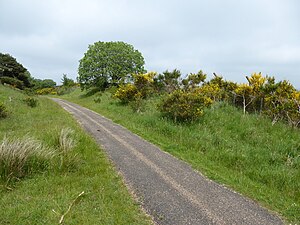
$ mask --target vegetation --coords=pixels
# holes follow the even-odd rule
[[[185,122],[194,121],[198,119],[203,115],[204,109],[212,104],[212,100],[196,92],[186,92],[181,90],[177,90],[168,95],[159,105],[159,109],[163,116],[173,119],[176,122]]]
[[[1,224],[59,224],[59,222],[66,224],[149,224],[149,220],[139,209],[135,203],[104,153],[99,148],[95,141],[85,133],[71,116],[55,103],[48,99],[39,97],[39,105],[34,108],[28,107],[23,100],[26,96],[23,92],[4,86],[0,84],[0,102],[4,103],[7,109],[11,113],[9,117],[1,119],[0,134],[0,205],[1,211],[0,218]]]
[[[109,118],[119,123],[168,152],[192,165],[196,169],[210,177],[258,201],[263,205],[279,213],[289,221],[296,223],[300,221],[300,169],[299,145],[300,141],[299,130],[290,127],[279,121],[272,125],[271,120],[262,114],[245,114],[233,105],[225,102],[215,102],[208,108],[203,108],[203,116],[191,123],[176,123],[161,116],[157,106],[166,97],[162,96],[154,96],[144,100],[145,110],[132,116],[132,109],[129,105],[119,104],[119,100],[111,97],[110,93],[106,92],[101,95],[101,104],[95,104],[92,96],[88,96],[77,90],[62,97],[96,111]],[[220,82],[217,99],[227,99],[225,90],[235,89],[238,85],[231,82],[223,83],[224,80],[216,77],[206,84],[206,90]]]
[[[33,87],[31,87],[35,90],[37,90],[47,88],[54,88],[56,86],[56,82],[51,79],[43,79],[45,80],[37,79],[33,79],[32,81]]]
[[[24,101],[27,105],[33,108],[33,107],[37,107],[38,103],[38,99],[37,99],[33,97],[29,97],[29,96],[25,98]]]
[[[78,71],[79,75],[78,80],[82,89],[88,89],[94,87],[100,88],[98,90],[103,90],[108,87],[112,85],[118,85],[123,83],[126,79],[128,75],[135,73],[140,73],[144,72],[144,59],[141,53],[137,50],[131,45],[123,42],[100,42],[100,41],[90,45],[84,56],[80,61]]]
[[[260,73],[254,73],[250,76],[246,76],[247,83],[241,84],[224,80],[222,76],[215,74],[211,80],[206,80],[207,76],[203,71],[189,74],[184,78],[179,70],[168,71],[158,74],[153,72],[145,73],[143,55],[130,45],[123,42],[97,42],[90,46],[79,64],[79,85],[86,93],[80,93],[75,82],[64,74],[62,79],[63,85],[59,87],[49,79],[41,80],[32,78],[27,70],[9,55],[0,55],[0,81],[20,89],[28,87],[39,95],[58,95],[94,110],[118,122],[174,155],[188,162],[196,169],[260,202],[264,205],[278,212],[291,222],[300,222],[300,137],[299,132],[300,122],[300,91],[295,89],[287,80],[277,82],[274,77],[264,76]],[[4,133],[7,119],[12,120],[16,130],[17,125],[23,131],[29,131],[41,139],[41,143],[47,143],[45,149],[54,149],[53,160],[51,155],[51,160],[30,153],[28,164],[25,162],[20,173],[11,173],[8,165],[2,168],[3,175],[10,180],[10,176],[20,178],[29,171],[38,171],[37,179],[53,179],[53,181],[77,178],[74,182],[74,188],[80,186],[87,187],[87,178],[77,171],[85,170],[91,176],[99,171],[98,165],[110,166],[103,157],[98,162],[94,156],[96,148],[91,140],[76,127],[73,120],[61,121],[62,112],[46,99],[39,99],[40,104],[35,104],[35,98],[29,96],[25,102],[30,106],[44,110],[38,110],[20,107],[20,102],[12,97],[13,101],[8,102],[0,95],[0,114],[1,121],[0,136]],[[2,148],[12,151],[10,146],[19,145],[26,146],[21,136],[20,139],[3,138]],[[45,125],[53,134],[34,133],[34,127],[44,123],[47,116],[53,123]],[[60,134],[53,126],[61,127],[65,123],[71,126],[75,133],[77,146],[67,138],[73,135],[71,130],[65,129]],[[105,169],[109,180],[101,180],[112,185],[111,170]],[[51,169],[56,162],[58,169],[54,178]],[[40,117],[44,120],[37,122],[31,119]],[[120,181],[117,180],[116,188],[120,188]],[[12,112],[12,116],[5,118],[8,112]],[[131,214],[127,219],[134,223]],[[67,177],[60,177],[63,170]],[[29,109],[31,118],[26,118]],[[83,195],[81,191],[75,200]],[[94,183],[99,181],[94,177]],[[45,107],[50,103],[52,107]],[[50,110],[57,110],[58,114]],[[32,154],[35,162],[31,160]],[[136,113],[133,117],[132,110]],[[7,183],[2,186],[7,188]]]
[[[1,102],[0,103],[0,119],[3,118],[7,117],[8,114],[6,106]]]
[[[11,140],[5,137],[0,144],[0,178],[5,181],[14,179],[18,179],[22,178],[28,174],[32,173],[36,170],[42,170],[47,167],[49,162],[54,155],[54,151],[47,148],[40,142],[29,137],[22,138],[24,139]]]
[[[23,89],[31,86],[30,81],[30,75],[26,68],[21,64],[17,62],[17,60],[8,54],[6,54],[0,53],[0,83],[4,84],[4,83],[12,85],[20,89]]]
[[[62,86],[69,87],[75,86],[76,85],[75,81],[70,78],[68,78],[66,74],[63,74],[62,81],[61,79],[62,83]]]

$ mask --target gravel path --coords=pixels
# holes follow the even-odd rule
[[[52,99],[73,115],[82,126],[105,150],[117,169],[122,175],[130,188],[142,203],[143,208],[152,216],[157,224],[168,224],[172,225],[181,224],[238,224],[269,225],[283,224],[281,219],[260,206],[255,202],[236,193],[208,179],[199,173],[195,171],[187,164],[162,151],[157,147],[142,139],[121,126],[116,124],[100,115],[90,110],[64,100],[56,99]]]

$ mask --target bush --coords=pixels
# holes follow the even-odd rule
[[[126,104],[130,102],[136,101],[140,102],[139,103],[135,105],[140,105],[140,104],[142,100],[147,98],[153,93],[154,89],[153,82],[154,82],[154,78],[157,74],[153,72],[149,72],[149,73],[142,74],[142,73],[133,75],[133,79],[134,83],[133,84],[129,83],[125,85],[122,85],[119,87],[114,95],[114,97],[118,98],[121,102]]]
[[[43,146],[42,143],[26,136],[24,139],[11,140],[5,137],[0,144],[0,175],[1,179],[5,180],[9,180],[13,178],[21,178],[28,174],[38,170],[44,169],[48,164],[49,159],[54,156],[54,151],[50,149]]]
[[[75,90],[76,89],[72,86],[59,86],[61,87],[57,87],[54,92],[53,90],[50,94],[56,95],[55,94],[59,95],[63,95],[68,94]]]
[[[43,88],[36,91],[37,94],[40,95],[46,95],[53,94],[53,95],[57,94],[57,93],[56,89],[51,87],[52,88]]]
[[[203,114],[204,108],[209,106],[213,103],[211,99],[200,94],[195,92],[186,92],[182,90],[177,90],[167,96],[158,106],[160,111],[163,115],[172,119],[176,122],[178,121],[182,122],[183,121],[193,121],[199,119]]]
[[[103,93],[99,92],[95,95],[94,102],[97,103],[101,103],[101,100],[102,94]]]
[[[26,97],[24,100],[27,105],[33,108],[34,106],[35,108],[38,104],[38,100],[36,98],[30,97]]]
[[[0,104],[0,118],[4,118],[8,116],[8,112],[6,107],[1,101]]]
[[[118,98],[121,102],[125,104],[130,102],[134,100],[135,96],[138,92],[138,90],[134,84],[128,84],[120,86],[114,95],[114,97]]]

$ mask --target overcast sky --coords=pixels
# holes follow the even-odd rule
[[[261,72],[266,75],[275,76],[277,80],[287,79],[300,89],[300,1],[295,0],[146,0],[11,0],[0,0],[0,52],[10,54],[26,67],[35,78],[50,78],[59,83],[63,73],[74,79],[77,77],[78,62],[87,50],[89,44],[99,41],[123,41],[131,44],[142,53],[145,59],[147,70],[161,72],[167,69],[171,70],[175,68],[180,69],[184,74],[197,71],[201,69],[211,77],[213,72],[220,74],[227,80],[239,82],[246,82],[245,76],[255,72]]]

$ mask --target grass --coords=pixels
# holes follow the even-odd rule
[[[60,150],[62,152],[72,149],[72,155],[77,157],[73,166],[61,169],[50,167],[45,170],[38,170],[13,182],[0,180],[0,224],[58,224],[64,214],[63,224],[150,224],[149,219],[140,209],[139,205],[132,198],[120,177],[116,172],[104,153],[98,146],[92,138],[85,134],[73,118],[55,103],[46,98],[38,98],[39,104],[33,108],[27,105],[24,101],[26,97],[22,92],[0,85],[0,102],[4,102],[9,114],[7,118],[0,119],[0,140],[8,138],[12,144],[14,140],[24,140],[24,137],[31,137],[38,143],[42,143],[45,148]],[[74,139],[69,139],[71,134]],[[58,160],[58,164],[53,165],[58,165],[62,161]],[[77,197],[83,192],[82,196]],[[25,141],[30,141],[26,138]]]
[[[11,140],[5,137],[0,144],[0,178],[4,181],[19,179],[31,173],[34,173],[35,171],[44,170],[52,160],[55,154],[55,152],[49,148],[45,148],[42,143],[29,137],[26,137],[22,139],[15,140]]]
[[[258,115],[244,115],[240,110],[222,103],[216,104],[210,109],[206,110],[204,117],[198,123],[188,124],[175,124],[171,121],[162,118],[156,109],[156,105],[159,99],[152,99],[147,102],[143,113],[134,114],[129,106],[120,105],[117,101],[111,98],[109,93],[102,94],[100,103],[95,103],[92,96],[84,96],[79,89],[62,97],[96,111],[131,130],[153,143],[161,147],[164,151],[168,152],[192,165],[195,169],[200,171],[209,177],[257,201],[262,205],[278,213],[287,221],[291,223],[300,223],[300,131],[279,123],[272,126],[271,121]]]

